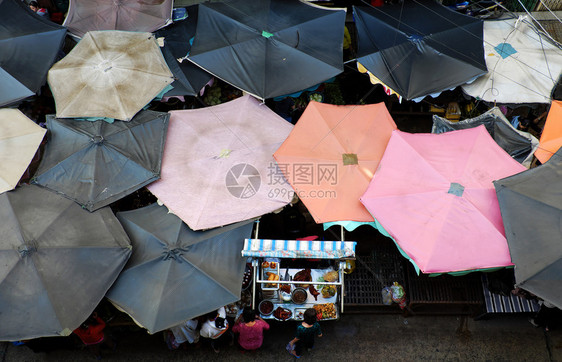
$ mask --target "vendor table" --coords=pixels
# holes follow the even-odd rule
[[[321,320],[334,320],[339,318],[339,311],[337,305],[338,304],[339,290],[338,286],[340,282],[329,283],[327,284],[336,286],[336,293],[333,297],[326,298],[322,296],[321,290],[324,285],[315,284],[320,278],[328,272],[334,270],[331,268],[326,269],[311,269],[311,276],[312,282],[303,282],[314,285],[320,294],[315,298],[307,289],[307,300],[302,304],[296,304],[291,301],[284,301],[280,295],[281,291],[271,291],[273,298],[265,298],[274,304],[273,311],[279,307],[280,307],[290,310],[292,314],[292,317],[286,320],[303,320],[302,315],[307,308],[311,308],[315,305],[331,303],[333,304],[336,312],[336,318],[324,318]],[[303,269],[294,269],[280,268],[279,272],[282,277],[289,276],[292,280],[297,272],[301,271]],[[277,319],[272,314],[268,315],[260,314],[263,319]],[[299,286],[298,284],[292,286],[291,290]],[[284,284],[282,280],[278,283]]]

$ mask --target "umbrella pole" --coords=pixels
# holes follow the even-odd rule
[[[257,280],[258,268],[257,269],[258,264],[258,260],[254,258],[253,260],[252,258],[253,275],[252,292],[252,309],[255,309],[255,297]],[[260,223],[259,217],[255,222],[256,226],[255,230],[254,239],[258,239],[259,229],[259,221]]]
[[[340,228],[341,227],[340,237],[341,241],[344,241],[344,228],[341,224]]]

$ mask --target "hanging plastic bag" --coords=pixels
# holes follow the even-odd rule
[[[395,303],[399,304],[400,308],[403,309],[406,307],[406,300],[405,291],[403,287],[398,282],[394,282],[390,289],[392,294],[392,299]]]
[[[390,288],[388,287],[384,287],[381,291],[382,297],[382,301],[384,305],[390,305],[393,303],[392,296],[392,292]]]

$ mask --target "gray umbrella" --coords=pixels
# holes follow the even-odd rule
[[[193,231],[176,216],[168,212],[166,207],[153,204],[137,210],[117,213],[118,217],[131,239],[134,248],[133,255],[123,271],[108,293],[107,298],[118,308],[129,314],[137,323],[153,333],[166,329],[240,299],[242,282],[246,260],[241,255],[244,239],[250,237],[253,222],[247,221],[204,231]]]
[[[43,158],[31,182],[40,185],[74,200],[91,211],[106,206],[160,178],[161,160],[170,114],[151,111],[142,111],[129,122],[117,121],[111,124],[99,119],[92,122],[58,118],[51,115],[47,116],[47,127],[50,132]]]
[[[512,261],[515,265],[515,272],[516,284],[520,287],[561,308],[562,308],[562,148],[544,164],[513,176],[502,179],[494,182],[502,216]]]
[[[433,126],[431,132],[437,134],[456,130],[472,128],[476,127],[483,124],[488,132],[500,147],[516,160],[528,168],[532,160],[533,154],[538,147],[539,141],[529,133],[520,131],[514,128],[497,106],[488,111],[476,117],[467,119],[457,122],[452,122],[436,115],[433,116]]]
[[[72,201],[36,186],[25,185],[0,195],[0,281],[0,340],[9,341],[59,335],[68,335],[85,320],[99,303],[124,266],[131,253],[131,246],[125,232],[109,208],[104,208],[91,214]]]

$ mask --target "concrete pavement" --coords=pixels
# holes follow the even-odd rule
[[[324,337],[317,340],[314,350],[301,358],[318,361],[365,361],[369,360],[402,361],[428,360],[435,361],[562,361],[562,330],[556,330],[545,333],[541,328],[535,328],[527,321],[528,315],[495,315],[486,320],[475,321],[467,316],[412,316],[407,318],[394,314],[344,314],[339,321],[322,322]],[[266,334],[264,344],[258,352],[241,353],[236,346],[227,346],[217,355],[209,346],[173,351],[168,350],[160,333],[151,336],[139,328],[114,328],[113,332],[119,342],[116,352],[105,351],[104,360],[111,361],[219,361],[289,361],[294,359],[283,348],[292,337],[296,326],[295,322],[271,322],[271,329]],[[80,348],[62,349],[49,352],[35,353],[25,346],[15,346],[10,343],[1,343],[0,348],[0,362],[48,361],[81,361],[96,360],[85,350]]]

